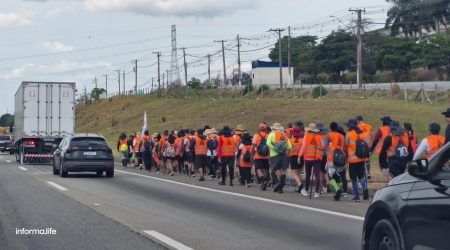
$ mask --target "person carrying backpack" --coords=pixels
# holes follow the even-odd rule
[[[247,131],[243,125],[237,125],[235,129],[234,130],[234,138],[237,143],[238,149],[242,142],[242,138],[243,134],[247,132]],[[239,176],[239,182],[241,186],[245,185],[243,178],[243,171],[240,166],[240,161],[238,156],[236,154],[235,165],[236,166],[235,173],[237,169],[238,170]]]
[[[302,180],[300,171],[302,170],[304,165],[304,161],[302,157],[299,161],[299,154],[303,144],[304,136],[303,128],[301,128],[297,126],[295,126],[292,130],[292,138],[289,139],[292,146],[292,149],[289,155],[289,159],[292,177],[295,182],[297,186],[297,192],[300,193],[304,187],[303,180]]]
[[[185,135],[185,131],[184,130],[180,130],[177,134],[177,137],[175,142],[176,150],[176,155],[178,170],[179,175],[182,175],[185,170],[184,167],[184,150],[182,150],[182,143]]]
[[[334,200],[339,201],[343,190],[342,185],[343,181],[346,177],[345,166],[346,168],[346,160],[344,150],[345,136],[338,132],[339,126],[336,122],[332,122],[330,125],[331,132],[327,135],[327,171],[330,178],[330,186],[335,190]]]
[[[440,133],[441,128],[439,124],[435,123],[430,123],[429,128],[430,135],[426,137],[426,138],[422,140],[414,156],[413,161],[419,160],[425,158],[429,160],[431,157],[445,145],[445,138],[439,135]]]
[[[208,139],[207,144],[208,149],[207,156],[207,168],[209,169],[209,173],[211,178],[216,178],[217,176],[217,168],[218,164],[217,159],[217,147],[218,149],[217,133],[216,129],[212,128],[213,129],[206,129],[205,133]]]
[[[133,142],[133,147],[135,158],[136,158],[135,163],[135,167],[141,167],[143,163],[142,157],[142,153],[140,148],[142,137],[141,132],[137,132],[136,136]]]
[[[450,108],[448,108],[447,111],[440,113],[445,116],[447,124],[448,124],[445,132],[445,143],[446,143],[450,142]]]
[[[140,151],[142,152],[142,156],[145,168],[147,171],[151,171],[151,170],[153,163],[153,144],[154,146],[153,140],[149,134],[149,132],[147,129],[145,132],[144,130],[144,135],[141,141],[140,142]]]
[[[392,119],[388,116],[386,116],[380,119],[382,122],[383,126],[378,129],[375,135],[374,140],[371,146],[370,151],[372,154],[375,149],[375,153],[380,154],[381,153],[381,149],[385,138],[391,133],[390,129],[390,125],[392,121]],[[384,176],[388,179],[389,179],[389,172],[387,163],[386,159],[381,159],[381,157],[379,157],[379,165],[381,169]]]
[[[252,146],[252,138],[250,134],[245,132],[242,136],[242,142],[239,147],[238,154],[238,158],[240,162],[240,166],[242,170],[242,177],[244,184],[246,188],[250,187],[251,179],[251,170],[253,166],[253,158],[251,150]]]
[[[267,145],[267,136],[268,138],[267,130],[267,126],[264,122],[258,125],[258,132],[253,137],[252,147],[252,151],[254,158],[254,163],[257,180],[261,185],[260,189],[264,191],[267,189],[267,185],[269,180],[269,158],[270,150]]]
[[[360,202],[360,195],[357,181],[359,180],[361,184],[363,192],[363,196],[364,200],[368,200],[369,196],[367,187],[367,183],[365,177],[365,163],[368,159],[369,155],[369,150],[368,145],[366,141],[366,134],[358,128],[356,119],[350,119],[346,124],[349,130],[346,137],[345,142],[345,150],[347,162],[349,166],[349,173],[352,184],[354,195],[353,201]]]
[[[415,134],[411,123],[404,123],[405,135],[408,136],[410,145],[408,145],[412,148],[413,152],[414,153],[409,156],[409,161],[411,161],[412,160],[414,155],[417,150],[418,146],[417,142],[417,138],[416,134]]]
[[[319,135],[320,131],[315,123],[311,123],[308,127],[305,128],[306,134],[303,143],[302,147],[299,154],[299,158],[303,157],[305,162],[305,186],[300,193],[305,197],[309,195],[310,186],[311,180],[311,174],[314,174],[314,178],[315,188],[314,198],[320,198],[320,193],[321,163],[325,146],[320,136]]]
[[[121,162],[122,162],[122,166],[125,167],[128,165],[128,154],[129,150],[127,137],[125,133],[121,133],[121,134],[119,137],[119,139],[117,145],[117,150],[120,154]]]
[[[199,181],[205,181],[205,177],[204,176],[206,171],[207,157],[207,153],[208,149],[207,144],[208,141],[206,136],[203,135],[203,129],[199,129],[197,132],[197,136],[193,142],[194,142],[195,163],[195,168],[199,170],[199,172],[200,176]]]
[[[368,145],[369,143],[369,147],[371,147],[373,143],[373,138],[374,136],[372,130],[372,125],[369,124],[365,122],[362,116],[363,115],[360,115],[356,117],[356,119],[358,122],[358,128],[366,134]],[[371,164],[370,159],[365,163],[366,167],[367,179],[370,180],[371,178]]]
[[[283,193],[283,189],[286,181],[286,170],[289,166],[289,153],[292,149],[292,146],[284,131],[284,127],[278,123],[274,123],[271,127],[272,132],[269,135],[267,139],[267,145],[270,149],[270,171],[275,174],[278,170],[280,174],[280,182],[275,186],[274,192]]]
[[[410,142],[407,134],[405,134],[403,130],[397,121],[393,121],[391,127],[391,134],[387,137],[385,139],[381,150],[380,157],[387,158],[388,165],[391,178],[393,178],[404,173],[405,173],[408,161],[409,161],[409,155],[413,154],[413,150],[410,146]]]
[[[168,174],[171,176],[175,175],[174,174],[174,168],[176,165],[176,147],[175,143],[176,139],[174,135],[175,134],[170,134],[166,140],[165,139],[164,152],[164,158],[166,159],[167,163],[167,167],[169,171]]]
[[[229,184],[233,187],[234,171],[234,165],[235,157],[237,150],[237,143],[231,134],[232,132],[229,126],[224,126],[221,132],[222,135],[219,137],[218,144],[218,160],[221,166],[221,180],[218,185],[225,185],[226,180],[227,168],[229,173],[230,180]]]

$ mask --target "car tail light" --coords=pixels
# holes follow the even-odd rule
[[[80,149],[77,147],[69,147],[66,151],[66,153],[71,153],[75,151],[78,151]]]
[[[38,144],[34,141],[25,141],[24,144],[26,147],[36,147],[36,144]]]

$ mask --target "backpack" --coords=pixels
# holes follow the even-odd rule
[[[342,167],[346,165],[346,158],[344,153],[342,149],[336,148],[333,152],[333,165],[336,167]],[[342,146],[342,143],[340,139],[339,138],[338,145],[338,146]]]
[[[128,145],[125,143],[121,145],[120,148],[120,152],[122,153],[126,153],[128,150]]]
[[[175,147],[174,144],[172,144],[168,143],[165,150],[166,157],[173,158],[175,157],[176,153]]]
[[[250,150],[251,152],[251,150],[247,148],[247,149],[243,156],[243,161],[247,163],[251,163],[251,160],[252,156]]]
[[[400,161],[407,161],[408,159],[409,153],[408,149],[404,144],[402,138],[400,138],[396,148],[395,151],[395,156],[394,154],[395,159],[399,160]]]
[[[285,138],[285,134],[283,134],[280,141],[273,143],[273,148],[276,153],[281,154],[285,153],[287,149],[287,144]]]
[[[369,148],[368,143],[360,138],[359,134],[358,133],[358,138],[356,141],[356,147],[355,154],[358,158],[362,159],[370,157],[369,156],[370,149]]]
[[[259,155],[264,156],[268,156],[270,153],[269,149],[266,143],[266,139],[260,134],[259,134],[261,138],[260,143],[257,147],[257,151]]]
[[[185,148],[186,147],[185,142],[185,138],[182,138],[180,145],[180,156],[182,157],[184,156],[186,151]]]
[[[215,139],[210,139],[209,141],[208,139],[207,146],[208,148],[212,153],[215,149],[216,151],[218,147],[217,142]]]

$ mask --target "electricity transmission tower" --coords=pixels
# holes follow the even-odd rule
[[[176,29],[176,25],[172,25],[171,33],[172,41],[172,49],[171,64],[169,80],[171,85],[181,85],[180,73],[179,64],[178,66],[177,46]]]

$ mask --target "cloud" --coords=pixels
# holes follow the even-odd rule
[[[258,7],[259,0],[228,0],[224,1],[212,0],[85,0],[85,6],[88,11],[126,11],[139,14],[154,16],[181,16],[204,17],[214,17],[232,13],[242,9],[249,9]]]
[[[28,18],[29,14],[22,14],[11,12],[13,13],[0,13],[0,29],[4,29],[20,27],[26,26],[31,24],[31,20]]]
[[[54,53],[59,53],[72,51],[74,50],[74,46],[70,45],[66,45],[60,42],[52,42],[46,41],[38,44],[38,48],[42,50],[45,50]]]

